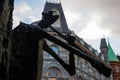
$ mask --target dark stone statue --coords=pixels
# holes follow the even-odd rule
[[[57,15],[52,15],[53,11],[48,12],[50,13],[42,13],[43,17],[41,21],[40,21],[38,25],[39,25],[39,27],[35,27],[24,23],[20,23],[20,25],[15,28],[12,32],[12,49],[11,53],[10,70],[10,80],[36,80],[37,70],[37,66],[38,52],[39,44],[39,40],[43,39],[44,36],[42,35],[40,30],[44,28],[47,28],[48,27],[57,20],[59,16]]]
[[[111,73],[111,69],[108,67],[103,63],[99,61],[98,61],[89,55],[88,55],[78,47],[74,44],[75,38],[69,35],[64,36],[60,33],[55,30],[55,29],[51,27],[51,24],[55,22],[58,18],[60,16],[56,15],[53,15],[54,11],[51,11],[47,13],[42,13],[43,17],[41,21],[39,22],[38,27],[37,27],[23,23],[20,23],[20,25],[12,31],[12,49],[11,53],[10,70],[10,80],[37,80],[37,69],[38,63],[37,65],[38,55],[39,41],[44,38],[45,38],[59,45],[64,48],[70,52],[69,55],[69,64],[65,63],[47,44],[46,41],[44,41],[43,46],[43,50],[45,50],[46,51],[56,59],[70,75],[74,75],[76,72],[75,65],[74,54],[90,62],[91,65],[97,69],[100,74],[104,74],[105,76],[109,77]],[[41,29],[48,28],[49,27],[51,28],[57,33],[64,39],[68,42],[68,44],[63,42],[59,40],[53,36],[52,36],[46,32]]]

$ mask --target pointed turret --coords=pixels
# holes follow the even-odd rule
[[[105,62],[108,63],[108,49],[107,44],[105,38],[102,38],[101,41],[100,47],[101,53],[103,56]]]
[[[111,61],[119,62],[119,60],[115,54],[115,53],[112,48],[109,42],[108,43],[108,60]]]
[[[105,38],[102,38],[101,40],[100,49],[104,48],[108,48],[107,45]]]

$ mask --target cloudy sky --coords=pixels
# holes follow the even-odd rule
[[[64,12],[68,25],[69,29],[73,30],[78,36],[82,38],[91,45],[91,46],[99,51],[100,41],[101,38],[105,37],[108,43],[108,37],[110,42],[110,43],[116,54],[120,54],[120,30],[119,32],[120,24],[120,0],[68,0],[61,0],[61,2]],[[29,24],[30,23],[41,19],[41,12],[43,11],[44,5],[46,0],[15,0],[14,17],[14,23],[13,28],[18,25],[20,21],[24,22]],[[51,0],[54,1],[56,0]]]

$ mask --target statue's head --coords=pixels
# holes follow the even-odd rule
[[[53,24],[59,17],[60,16],[54,13],[58,13],[55,11],[49,11],[48,13],[44,13],[43,11],[42,15],[42,19],[38,24],[42,29],[45,28],[47,28],[51,26],[51,24]]]

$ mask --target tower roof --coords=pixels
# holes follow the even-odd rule
[[[108,43],[108,60],[110,61],[114,61],[119,62],[119,61],[112,48],[109,42]]]
[[[59,2],[52,2],[46,1],[46,4],[45,4],[43,12],[46,13],[50,11],[50,10],[54,10],[57,11],[60,17],[59,18],[55,23],[55,25],[53,25],[56,30],[60,32],[62,32],[69,33],[70,31],[68,28],[68,27],[64,14],[61,3]],[[49,28],[45,29],[48,31],[52,31],[53,30]],[[36,24],[40,21],[35,21],[37,22],[33,22],[32,24]],[[54,23],[53,22],[53,24],[54,24]]]
[[[102,38],[101,40],[100,49],[104,48],[108,48],[107,45],[105,38]]]
[[[43,13],[44,11],[45,13],[53,9],[55,9],[59,11],[60,15],[60,26],[62,27],[56,27],[58,26],[54,27],[60,32],[69,32],[69,31],[66,20],[64,14],[63,9],[61,3],[52,3],[47,1],[45,5]],[[50,29],[49,28],[49,30],[50,30]]]

